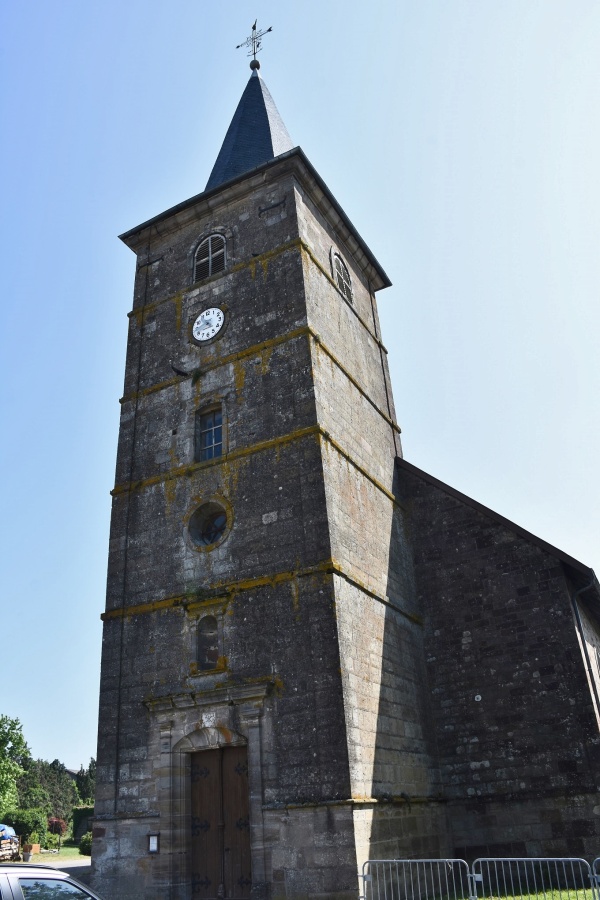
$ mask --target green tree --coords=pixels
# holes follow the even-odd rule
[[[78,804],[80,800],[74,779],[67,771],[65,766],[56,758],[53,762],[37,761],[40,765],[40,785],[49,792],[51,807],[51,815],[69,821],[71,820],[73,807]]]
[[[22,727],[18,719],[12,719],[4,715],[0,715],[0,816],[8,809],[16,807],[18,802],[17,780],[24,770],[24,762],[30,758],[30,752],[22,733]]]
[[[42,808],[46,811],[46,817],[50,815],[52,806],[49,793],[40,783],[39,776],[39,762],[31,758],[23,762],[23,768],[24,770],[17,781],[18,795],[18,806],[21,809]]]
[[[30,760],[18,782],[19,796],[19,806],[26,808],[33,806],[43,806],[47,811],[47,815],[71,821],[73,807],[80,802],[79,794],[73,776],[69,774],[64,765],[57,759],[50,763],[44,760]]]
[[[62,837],[66,832],[68,827],[66,822],[62,819],[54,817],[50,817],[48,820],[48,831],[52,834],[58,836],[58,847],[59,853],[61,848],[61,841]]]
[[[77,774],[75,781],[82,803],[88,803],[93,806],[94,802],[96,781],[96,761],[91,757],[89,766],[85,770],[82,764]]]
[[[42,808],[32,808],[28,809],[9,810],[5,812],[3,817],[6,824],[14,827],[16,834],[23,839],[24,842],[29,842],[32,836],[37,835],[37,843],[45,844],[48,820],[46,810]]]
[[[89,831],[81,837],[79,844],[79,854],[91,856],[92,838],[92,832]]]

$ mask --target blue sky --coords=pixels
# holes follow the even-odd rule
[[[265,39],[261,71],[294,141],[301,145],[388,273],[394,285],[378,297],[406,458],[588,564],[600,567],[598,453],[600,234],[600,5],[594,0],[504,0],[500,3],[457,0],[379,0],[366,7],[351,0],[285,4],[264,0],[217,5],[188,1],[21,2],[4,4],[0,13],[3,214],[0,220],[3,286],[1,305],[3,442],[1,664],[12,689],[5,691],[0,712],[21,718],[33,754],[77,767],[95,753],[98,679],[110,509],[127,325],[136,260],[116,235],[202,190],[249,74],[244,50],[235,50],[255,19],[274,31]]]

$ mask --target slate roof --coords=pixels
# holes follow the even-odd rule
[[[228,130],[205,189],[210,190],[268,161],[293,148],[291,139],[265,83],[255,68],[243,93]]]

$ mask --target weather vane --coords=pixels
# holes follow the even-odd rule
[[[257,31],[257,21],[256,19],[252,27],[252,33],[246,40],[239,45],[236,46],[236,49],[243,47],[249,48],[248,56],[252,56],[253,58],[250,64],[251,69],[256,69],[260,68],[260,64],[256,58],[257,53],[262,49],[262,37],[266,34],[272,31],[272,27],[261,31]]]

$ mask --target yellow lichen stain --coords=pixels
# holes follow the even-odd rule
[[[195,387],[200,379],[211,370],[235,363],[235,361],[255,356],[260,353],[263,348],[277,346],[293,340],[303,335],[307,335],[311,333],[308,326],[303,326],[290,332],[252,346],[233,354],[222,357],[217,354],[209,360],[205,359],[202,366],[195,369],[191,374],[192,385]],[[139,391],[131,392],[120,399],[121,403],[133,401],[182,382],[183,376],[178,376],[150,386]]]
[[[265,262],[285,253],[297,249],[305,252],[329,279],[331,283],[335,284],[331,276],[312,255],[308,246],[304,244],[301,238],[296,238],[248,261],[242,261],[232,266],[228,274],[236,273],[248,268],[254,280],[257,263],[260,262],[263,267]],[[142,307],[138,307],[130,311],[127,315],[131,318],[135,318],[139,324],[144,311],[151,312],[165,303],[171,302],[178,297],[183,297],[184,292],[180,291],[174,295],[170,295],[157,300]],[[209,283],[217,278],[222,277],[221,273],[205,280]]]
[[[221,466],[222,477],[225,493],[232,498],[236,494],[241,473],[241,469],[244,464],[244,459],[234,458],[230,460],[225,459]]]
[[[234,383],[237,395],[238,395],[238,401],[240,400],[240,396],[244,386],[246,374],[245,370],[244,359],[238,359],[233,362],[234,376]]]
[[[260,263],[263,274],[263,280],[267,280],[269,262],[279,256],[288,251],[297,249],[302,250],[303,244],[301,238],[297,238],[289,242],[264,253],[257,257],[255,257],[247,264],[250,269],[251,276],[254,280],[256,272],[256,264]]]
[[[261,361],[261,375],[265,375],[268,374],[270,361],[273,350],[273,346],[269,346],[261,349],[260,353]]]
[[[129,607],[115,609],[102,614],[101,619],[108,619],[116,617],[124,617],[128,619],[135,615],[151,612],[161,611],[167,609],[180,605],[183,599],[181,596],[174,596],[165,598],[147,603],[139,604]]]
[[[183,604],[187,613],[191,617],[196,617],[205,614],[209,611],[214,611],[214,614],[228,613],[229,598],[222,595],[215,595],[212,591],[209,596],[199,597],[197,591],[189,593],[184,599]]]
[[[223,672],[227,671],[228,665],[228,659],[225,655],[218,658],[214,667],[210,669],[200,669],[197,662],[191,662],[189,665],[189,673],[190,677],[193,677],[205,675],[210,675],[219,672]]]
[[[242,683],[248,685],[271,684],[276,692],[279,693],[283,692],[284,687],[284,683],[280,676],[272,674],[268,675],[255,677],[249,677],[242,679]]]
[[[232,741],[234,736],[232,732],[224,726],[220,725],[216,727],[226,744],[230,744]]]
[[[211,694],[216,690],[228,690],[232,688],[238,688],[240,684],[249,685],[259,685],[264,684],[272,686],[273,691],[279,695],[284,692],[284,684],[281,678],[277,675],[270,674],[265,676],[239,679],[230,679],[216,682],[209,690],[205,691],[200,690],[195,692],[195,697],[201,697]],[[219,730],[223,729],[222,733],[224,734],[229,730],[222,726],[217,726]]]
[[[300,600],[299,599],[299,587],[296,575],[293,573],[291,581],[290,586],[292,597],[292,602],[293,608],[296,614],[295,618],[298,622],[300,616],[299,615]]]
[[[239,482],[243,470],[247,467],[248,459],[244,457],[241,457],[236,460],[232,460],[231,465],[231,470],[232,472],[229,485],[231,496],[236,496]]]
[[[176,330],[179,332],[181,328],[182,318],[182,293],[180,292],[172,298],[175,305],[176,325]]]
[[[139,330],[143,327],[144,314],[146,307],[137,307],[128,314],[130,318],[134,318]]]
[[[209,590],[191,591],[186,594],[169,596],[162,599],[125,608],[121,607],[104,612],[100,617],[103,621],[111,619],[168,610],[183,607],[190,613],[201,608],[234,602],[237,594],[246,591],[252,591],[261,587],[273,587],[297,577],[325,578],[335,573],[348,578],[339,563],[329,558],[307,569],[301,570],[299,560],[297,560],[297,567],[293,572],[287,571],[231,582],[214,582]]]
[[[139,400],[154,393],[169,388],[181,382],[181,376],[176,376],[136,392],[133,392],[122,398],[122,402],[127,402]]]
[[[166,516],[170,515],[171,509],[176,497],[176,479],[171,477],[166,479],[164,485],[165,510]]]
[[[317,434],[317,443],[320,450],[321,454],[327,457],[327,463],[329,466],[330,462],[329,458],[331,449],[329,443],[326,438],[322,431]]]
[[[300,246],[300,255],[304,278],[307,279],[309,276],[309,264],[311,258],[306,246],[302,243]]]

